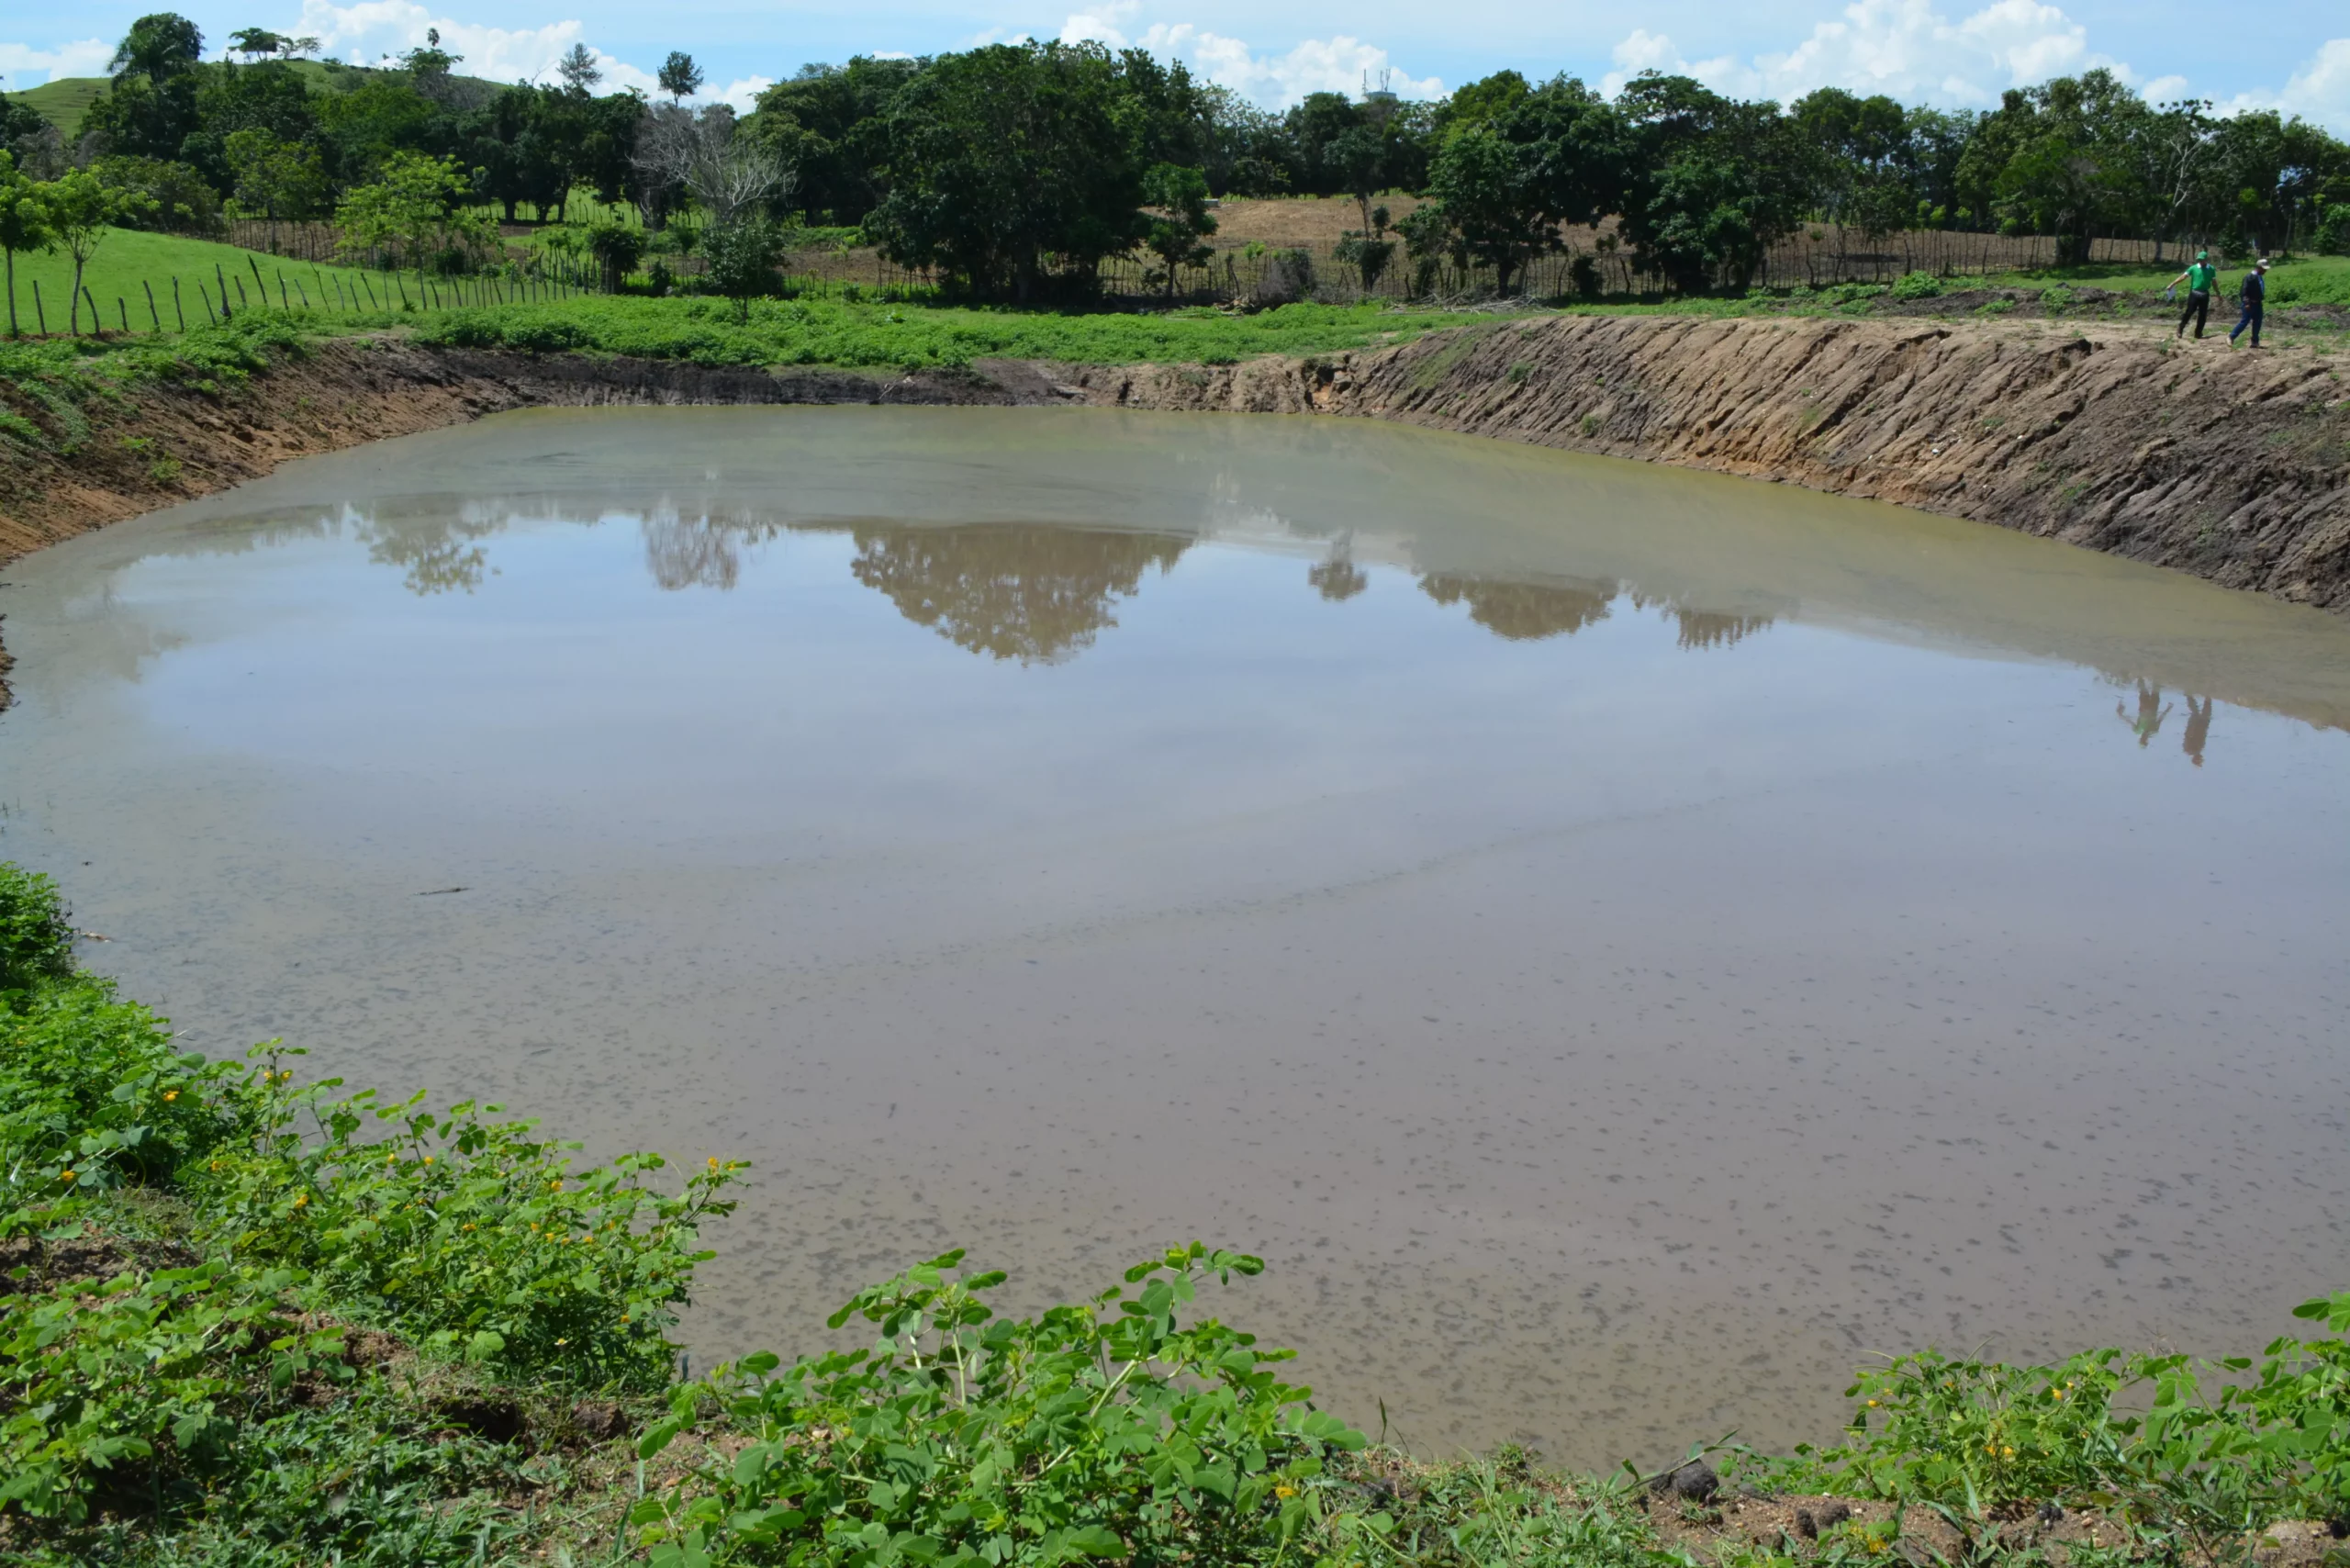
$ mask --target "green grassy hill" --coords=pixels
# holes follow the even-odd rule
[[[269,282],[273,307],[281,269],[290,291],[298,283],[317,308],[355,294],[364,303],[371,287],[376,299],[386,297],[384,274],[369,272],[363,286],[361,270],[281,260],[225,244],[174,236],[118,230],[109,231],[84,271],[84,285],[96,301],[108,331],[119,330],[122,309],[127,309],[133,331],[147,332],[154,327],[146,301],[151,286],[164,330],[175,330],[179,318],[173,306],[173,282],[178,279],[183,309],[191,327],[208,320],[197,285],[216,294],[226,277],[232,306],[239,302],[236,279],[242,280],[248,302],[258,291],[253,267]],[[68,322],[66,301],[73,271],[70,258],[61,252],[20,254],[16,262],[16,306],[23,330],[36,331],[44,314],[50,331],[63,331]],[[297,307],[304,297],[299,290],[289,297]],[[40,309],[37,310],[34,285],[39,284]]]
[[[77,133],[83,115],[108,84],[106,78],[62,78],[11,95],[45,117],[69,139]]]
[[[106,77],[79,77],[60,79],[8,95],[39,112],[69,138],[76,134],[87,107],[110,85]],[[331,65],[318,61],[299,60],[289,62],[314,93],[330,91],[340,83],[353,83],[373,72],[373,67]],[[502,89],[507,84],[468,76],[452,77],[455,83],[493,92]]]

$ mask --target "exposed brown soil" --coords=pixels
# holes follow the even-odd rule
[[[1975,519],[2334,610],[2350,610],[2350,398],[2342,360],[2311,346],[2232,352],[2221,337],[2183,343],[2138,323],[2005,323],[1554,316],[1473,327],[1383,351],[1215,368],[1145,366],[1065,372],[1094,401],[1134,407],[1346,414],[1748,476]]]
[[[1219,366],[1088,367],[982,361],[968,371],[923,373],[779,372],[663,362],[424,349],[388,337],[333,341],[227,394],[157,385],[120,407],[92,411],[93,432],[69,457],[33,455],[0,477],[0,562],[94,528],[262,476],[284,461],[531,405],[791,403],[1054,404],[1363,417],[1764,478],[1992,522],[2336,610],[2350,610],[2350,398],[2337,357],[2311,346],[2231,353],[2221,339],[2180,344],[2146,324],[1543,316],[1473,326],[1382,350]],[[13,410],[47,428],[47,410],[18,401]]]
[[[131,1271],[190,1267],[201,1260],[195,1252],[176,1242],[135,1240],[95,1231],[55,1238],[28,1234],[0,1241],[0,1294],[38,1293],[66,1286],[97,1286]]]

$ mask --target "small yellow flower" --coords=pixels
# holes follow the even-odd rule
[[[1286,1499],[1293,1496],[1297,1494],[1294,1488],[1285,1484],[1281,1484],[1274,1487],[1275,1495],[1278,1498]]]
[[[468,1222],[463,1225],[462,1229],[465,1231],[472,1231],[476,1227],[472,1222]]]
[[[167,1103],[175,1101],[178,1097],[180,1092],[176,1090],[165,1092],[163,1098]]]
[[[709,1157],[708,1164],[709,1169],[714,1171],[720,1168],[720,1163],[716,1157]]]
[[[1871,1408],[1877,1407],[1879,1402],[1874,1399],[1866,1400],[1866,1406]]]
[[[306,1205],[308,1201],[308,1193],[297,1194],[293,1205],[297,1208]]]
[[[422,1163],[428,1165],[432,1164],[435,1157],[428,1155],[422,1158]]]
[[[77,1173],[71,1169],[62,1170],[60,1175],[62,1181],[72,1182],[77,1180]]]
[[[563,1191],[563,1184],[560,1179],[550,1180],[549,1186],[551,1191],[559,1192]]]
[[[556,1348],[561,1348],[566,1346],[568,1342],[566,1338],[558,1338],[555,1342]]]
[[[2011,1458],[2015,1456],[2015,1450],[2011,1447],[2006,1447],[2003,1451],[2003,1457]]]
[[[209,1162],[209,1170],[217,1172],[220,1168],[220,1161],[216,1159]]]

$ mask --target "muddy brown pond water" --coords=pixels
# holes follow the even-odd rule
[[[860,1284],[953,1245],[1011,1270],[1022,1305],[1095,1290],[1155,1247],[1196,1237],[1262,1253],[1270,1270],[1212,1305],[1302,1357],[1325,1406],[1433,1452],[1521,1438],[1563,1463],[1658,1458],[1729,1429],[1773,1445],[1831,1433],[1852,1365],[1928,1342],[2025,1357],[2106,1342],[2217,1351],[2265,1343],[2298,1300],[2348,1281],[2350,622],[1988,528],[1756,484],[1354,422],[1076,411],[863,409],[532,411],[291,466],[266,482],[79,539],[15,565],[1,599],[18,703],[0,719],[0,852],[60,876],[96,943],[84,955],[215,1053],[278,1035],[353,1082],[497,1098],[609,1153],[638,1146],[756,1162],[687,1327],[697,1356],[822,1346],[822,1316]]]

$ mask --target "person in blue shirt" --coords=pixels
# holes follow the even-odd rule
[[[2266,258],[2261,258],[2254,270],[2246,274],[2240,286],[2239,296],[2242,312],[2239,321],[2228,335],[2231,347],[2234,347],[2237,337],[2249,326],[2251,333],[2251,347],[2259,348],[2265,307],[2265,274],[2270,264]]]
[[[2193,319],[2196,338],[2203,337],[2210,297],[2218,280],[2218,270],[2210,264],[2208,252],[2199,251],[2195,261],[2171,285],[2174,293],[2180,283],[2188,285],[2188,293],[2175,338],[2183,336],[2188,321]]]

